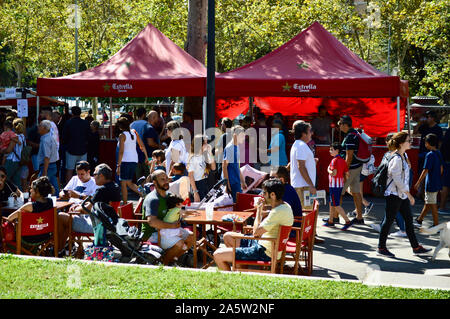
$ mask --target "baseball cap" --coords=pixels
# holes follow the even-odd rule
[[[343,115],[338,122],[338,125],[344,124],[348,124],[350,126],[352,125],[352,121],[351,117],[347,115]]]

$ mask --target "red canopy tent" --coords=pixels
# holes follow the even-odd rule
[[[286,116],[308,116],[315,115],[320,104],[324,104],[331,115],[350,114],[356,127],[363,123],[366,133],[372,136],[384,136],[389,132],[397,130],[397,124],[401,129],[405,123],[398,120],[404,118],[408,93],[408,83],[395,76],[390,76],[377,70],[361,59],[347,48],[317,22],[315,22],[287,43],[263,57],[242,67],[216,76],[216,118],[228,117],[233,118],[249,110],[249,101],[247,97],[254,97],[254,104],[266,114],[280,112]]]
[[[107,61],[93,68],[71,75],[55,78],[37,78],[37,95],[87,97],[119,97],[204,96],[206,91],[206,67],[174,43],[149,23],[139,34]]]

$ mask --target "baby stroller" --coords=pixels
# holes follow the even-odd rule
[[[142,245],[142,234],[139,229],[134,226],[129,226],[126,220],[119,217],[113,207],[105,203],[101,202],[94,203],[91,211],[86,208],[86,201],[92,202],[89,197],[83,201],[81,205],[83,209],[91,218],[94,231],[94,247],[105,247],[109,243],[121,252],[114,256],[120,262],[127,263],[150,264],[157,264],[160,260],[162,252],[161,248],[157,246],[149,244]]]

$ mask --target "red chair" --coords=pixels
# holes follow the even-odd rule
[[[114,202],[110,202],[110,204],[114,209],[118,214],[118,209],[120,205],[120,201],[116,201]]]
[[[256,214],[256,209],[253,204],[254,204],[254,198],[261,197],[263,196],[259,195],[242,193],[237,193],[236,196],[236,202],[233,206],[233,210],[236,211],[252,211]],[[217,229],[222,232],[233,231],[233,226],[217,226]],[[234,231],[242,232],[242,227],[238,226],[236,230]]]
[[[135,219],[135,217],[133,209],[133,204],[134,203],[130,202],[126,204],[118,207],[118,213],[119,217],[127,220],[131,220]],[[137,224],[134,222],[129,222],[130,227],[131,226],[135,226]]]
[[[263,272],[276,273],[277,265],[279,264],[281,270],[284,266],[284,258],[277,259],[278,255],[281,251],[282,255],[286,248],[286,244],[288,240],[292,226],[280,226],[279,234],[278,238],[260,238],[245,236],[233,236],[234,241],[233,250],[233,255],[232,270],[235,271],[237,270],[242,271],[255,271],[254,269],[237,268],[237,266],[251,266],[263,268],[256,271]],[[241,239],[251,239],[260,241],[264,240],[266,241],[270,241],[272,245],[272,253],[271,260],[266,262],[264,261],[258,261],[236,260],[236,248],[237,240]],[[269,268],[269,270],[262,269],[264,268]]]
[[[294,274],[297,275],[299,270],[302,275],[311,275],[313,268],[313,252],[317,221],[319,204],[315,199],[312,211],[306,213],[301,220],[301,228],[293,227],[296,232],[296,239],[291,238],[288,240],[286,249],[282,257],[288,260],[292,260],[295,262],[294,267]]]
[[[23,254],[41,256],[45,254],[48,256],[48,248],[53,247],[53,252],[55,257],[58,257],[58,239],[57,224],[58,220],[56,207],[43,212],[35,213],[21,211],[16,222],[16,238],[15,242],[9,242],[8,244],[16,248],[15,250],[16,254]],[[23,237],[27,237],[30,236],[44,236],[41,242],[34,243],[24,240]]]

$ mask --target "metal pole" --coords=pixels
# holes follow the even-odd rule
[[[206,90],[207,95],[206,118],[206,128],[211,128],[215,126],[215,0],[208,0],[208,32],[207,55],[207,81]]]
[[[79,71],[78,52],[78,2],[79,1],[75,0],[75,43],[75,70],[77,74]],[[79,99],[80,98],[76,97],[76,106],[79,106]]]
[[[397,132],[400,132],[400,98],[398,95],[397,100]]]
[[[407,98],[407,110],[408,122],[407,120],[408,124],[408,135],[412,134],[411,133],[411,129],[410,116],[410,107],[409,98]]]
[[[110,97],[110,123],[109,127],[110,135],[110,139],[113,139],[112,128],[112,123],[113,119],[112,112],[112,97]]]
[[[36,101],[36,123],[38,126],[39,122],[39,110],[40,98],[39,96],[35,97],[37,98]]]

